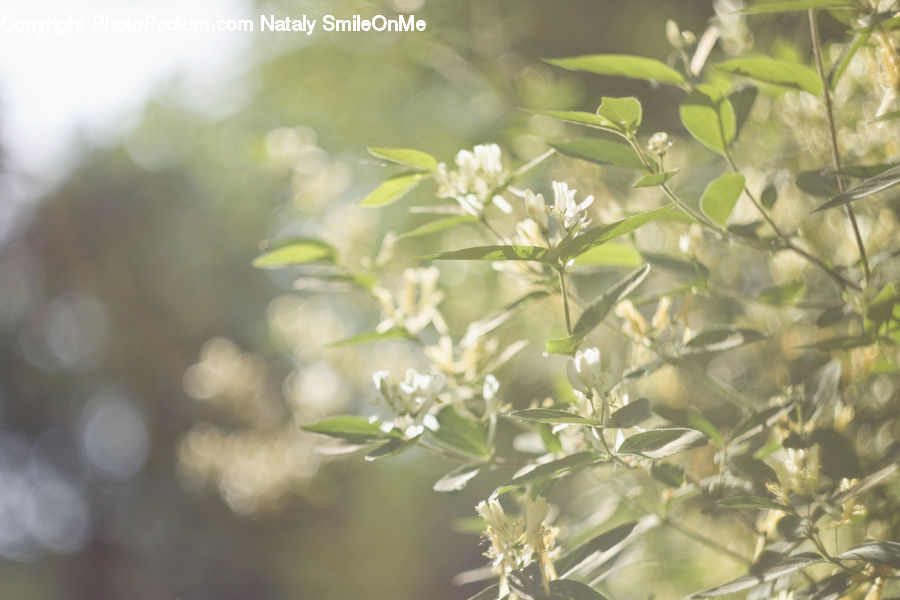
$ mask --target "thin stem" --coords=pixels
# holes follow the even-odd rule
[[[836,173],[837,181],[840,192],[844,194],[846,190],[843,178],[840,173],[841,165],[831,98],[828,78],[825,72],[821,55],[819,28],[814,9],[809,9],[808,14],[810,26],[812,46],[818,73],[823,85],[823,93],[830,140],[832,163]],[[848,202],[845,206],[851,224],[863,267],[866,281],[868,282],[871,275],[866,252],[852,205]]]
[[[803,257],[808,261],[821,269],[841,287],[849,287],[858,291],[861,289],[859,285],[843,276],[823,261],[800,246],[799,246],[787,235],[781,230],[758,200],[745,184],[744,192],[748,197],[779,239],[786,249],[790,250]],[[726,151],[725,157],[732,171],[740,172],[730,153]]]
[[[567,335],[571,335],[572,331],[570,313],[568,299],[568,292],[565,278],[564,267],[560,265],[557,270],[564,309],[565,320]]]

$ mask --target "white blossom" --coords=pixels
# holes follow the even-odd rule
[[[439,331],[444,331],[446,326],[440,313],[437,308],[444,296],[436,287],[440,271],[435,267],[406,269],[403,274],[403,288],[396,296],[384,288],[376,287],[373,291],[386,317],[376,326],[376,331],[384,332],[394,327],[403,327],[414,336],[432,322]]]
[[[449,170],[445,163],[440,163],[435,170],[434,177],[438,185],[437,195],[442,198],[453,198],[468,212],[476,216],[481,216],[488,201],[492,202],[506,213],[511,213],[511,206],[500,196],[493,193],[504,185],[508,176],[503,166],[501,149],[495,144],[476,145],[472,151],[460,150],[455,157],[456,170]]]
[[[553,184],[555,206],[550,211],[562,224],[565,229],[569,230],[576,225],[585,223],[589,220],[585,211],[592,203],[594,199],[593,196],[587,196],[580,204],[575,201],[576,190],[570,190],[567,184],[563,182],[554,181]]]

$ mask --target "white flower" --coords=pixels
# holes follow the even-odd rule
[[[563,182],[554,181],[553,184],[555,206],[549,212],[562,221],[564,229],[569,230],[577,224],[587,223],[588,218],[585,211],[593,202],[593,196],[586,197],[583,202],[579,204],[574,201],[576,190],[570,190],[567,184]]]
[[[567,373],[569,381],[574,389],[588,396],[592,394],[592,389],[602,391],[605,386],[605,377],[603,373],[599,349],[595,347],[576,352],[573,362],[569,363]]]
[[[648,151],[659,156],[665,155],[668,149],[673,146],[674,143],[666,132],[655,132],[649,139],[647,145]]]
[[[437,306],[443,299],[443,295],[437,288],[438,270],[435,266],[430,268],[406,269],[403,274],[403,289],[396,296],[384,288],[377,287],[372,290],[378,299],[385,316],[384,320],[378,324],[375,331],[384,332],[394,327],[403,327],[414,336],[432,322],[439,331],[444,331],[446,326]]]
[[[406,435],[411,437],[424,431],[422,423],[433,407],[439,404],[439,394],[443,391],[445,382],[444,378],[441,374],[436,375],[422,374],[412,369],[407,369],[404,381],[398,382],[388,371],[380,370],[373,374],[373,383],[383,399],[395,416],[394,425],[404,431]]]
[[[535,194],[532,190],[528,189],[521,190],[510,188],[510,192],[523,199],[525,203],[526,212],[530,219],[539,225],[542,231],[546,231],[549,225],[548,216],[549,211],[544,198],[542,194]]]
[[[455,158],[457,169],[451,172],[445,163],[440,163],[435,170],[434,177],[438,185],[438,196],[442,198],[453,198],[468,212],[476,216],[482,216],[486,202],[491,201],[506,213],[511,212],[511,207],[501,196],[491,194],[506,182],[506,172],[503,168],[501,150],[496,144],[487,144],[474,147],[472,151],[466,150],[459,151]]]

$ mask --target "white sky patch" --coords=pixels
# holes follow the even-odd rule
[[[117,31],[96,27],[95,17],[108,17],[121,23],[125,19],[202,20],[215,24],[220,21],[253,18],[242,0],[42,0],[38,1],[0,0],[0,42],[0,142],[9,159],[9,168],[42,179],[60,171],[68,161],[71,137],[77,132],[99,142],[110,140],[130,123],[146,97],[162,80],[177,72],[186,74],[201,106],[210,86],[234,69],[238,57],[252,39],[252,32],[144,31]],[[85,23],[84,31],[30,33],[22,30],[26,21],[46,23],[50,19]]]

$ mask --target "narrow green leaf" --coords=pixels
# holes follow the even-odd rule
[[[348,346],[388,339],[404,338],[411,339],[411,335],[405,328],[395,327],[383,332],[379,332],[373,331],[360,334],[328,344],[333,347]]]
[[[694,595],[693,598],[703,598],[719,596],[749,589],[763,583],[773,580],[821,561],[822,557],[816,553],[805,552],[794,555],[780,555],[774,565],[757,573],[743,576],[733,580],[723,585]]]
[[[562,577],[571,572],[594,554],[608,551],[618,545],[631,534],[638,522],[632,521],[618,526],[594,537],[580,544],[560,557],[555,563],[558,572]]]
[[[745,76],[763,82],[805,91],[817,97],[821,97],[823,88],[821,79],[813,69],[798,63],[766,57],[759,57],[755,58],[736,58],[715,64],[714,67],[722,71],[737,75]]]
[[[363,417],[347,415],[327,418],[313,424],[302,426],[302,430],[342,439],[355,444],[362,444],[382,440],[397,436],[382,431],[380,423],[371,421]]]
[[[462,416],[451,406],[446,406],[437,415],[438,427],[430,432],[436,440],[453,450],[472,456],[481,458],[490,454],[486,442],[486,429],[482,424]]]
[[[630,267],[634,268],[640,266],[643,262],[641,254],[632,246],[615,242],[611,242],[590,249],[575,258],[574,264],[579,265],[592,265],[613,266]]]
[[[550,64],[574,71],[582,71],[611,76],[620,76],[628,78],[662,82],[680,87],[686,86],[686,81],[681,74],[657,60],[639,56],[607,54],[608,55],[590,55],[556,59],[544,59]]]
[[[724,156],[728,147],[735,138],[737,127],[737,119],[732,105],[728,98],[723,96],[720,91],[709,85],[698,85],[682,102],[679,108],[681,122],[693,137],[708,148]]]
[[[588,451],[572,454],[560,459],[538,465],[534,467],[519,471],[509,483],[495,490],[495,495],[499,495],[512,490],[541,481],[559,476],[566,473],[585,467],[593,463],[597,458],[594,453]]]
[[[727,327],[709,329],[702,331],[689,340],[685,345],[685,349],[690,353],[720,352],[765,339],[765,335],[758,331],[745,328]]]
[[[608,119],[602,116],[592,113],[580,111],[564,111],[542,110],[540,111],[528,111],[533,113],[555,119],[603,130],[624,136],[624,132],[619,126]]]
[[[437,166],[438,162],[434,157],[427,153],[412,149],[390,148],[379,148],[371,147],[367,150],[374,156],[380,158],[409,167],[425,171],[433,171]]]
[[[606,118],[626,133],[635,133],[642,121],[642,108],[640,103],[637,98],[633,97],[613,98],[615,97],[603,97],[600,105],[596,111],[599,116]]]
[[[521,421],[554,424],[574,424],[596,426],[600,426],[603,424],[599,420],[585,418],[566,411],[555,409],[534,408],[514,411],[508,414],[509,417]]]
[[[314,262],[334,262],[337,252],[332,246],[320,240],[309,238],[292,238],[288,239],[265,242],[263,248],[264,252],[252,262],[254,267],[269,269]]]
[[[366,454],[365,460],[369,461],[373,461],[395,456],[416,446],[423,435],[421,434],[409,439],[397,438],[393,438]]]
[[[604,139],[594,138],[583,138],[562,142],[554,143],[550,145],[564,155],[589,161],[597,164],[645,170],[643,163],[630,145]]]
[[[489,333],[510,319],[529,303],[534,300],[548,296],[549,292],[542,290],[537,290],[528,293],[502,308],[498,311],[470,324],[467,328],[460,342],[460,347],[469,347],[477,339]]]
[[[623,299],[637,287],[647,275],[650,269],[649,265],[645,265],[641,268],[637,269],[616,284],[606,293],[596,300],[584,310],[573,329],[572,335],[565,338],[547,340],[546,345],[547,352],[553,354],[574,354],[584,339],[606,316],[619,301]]]
[[[444,218],[440,218],[421,225],[398,236],[399,239],[418,237],[429,235],[460,225],[477,223],[478,219],[473,215],[457,215]]]
[[[900,111],[892,111],[871,119],[872,122],[876,122],[893,120],[900,119]]]
[[[650,173],[642,177],[632,185],[633,188],[650,187],[661,185],[667,181],[679,171],[677,170],[655,173]]]
[[[388,179],[383,182],[372,192],[363,199],[359,204],[360,206],[373,207],[378,207],[387,205],[399,199],[421,182],[425,178],[431,176],[427,173],[419,172],[398,175]]]
[[[872,345],[875,341],[874,337],[867,335],[856,335],[854,336],[838,336],[821,340],[817,342],[800,346],[799,347],[803,349],[810,349],[824,352],[836,350],[845,350]]]
[[[740,11],[745,14],[762,14],[792,12],[806,11],[810,9],[848,9],[855,8],[854,3],[847,0],[784,0],[786,1],[764,2],[759,2]]]
[[[724,226],[744,188],[745,181],[744,176],[738,173],[725,173],[709,184],[706,188],[701,198],[700,207],[703,213],[716,223]]]
[[[547,600],[607,600],[604,596],[585,584],[574,580],[557,579],[549,582],[550,595]]]
[[[701,414],[699,410],[695,407],[677,408],[665,405],[658,405],[653,411],[658,415],[676,425],[687,428],[695,429],[703,433],[708,437],[721,445],[723,440],[723,436],[713,424]]]
[[[801,281],[793,281],[783,285],[769,287],[762,289],[757,300],[770,304],[782,306],[785,305],[792,305],[802,296],[806,289],[805,283]]]
[[[464,464],[455,468],[440,478],[433,486],[433,490],[437,492],[447,493],[460,491],[475,477],[480,473],[480,466]]]
[[[555,251],[562,262],[568,262],[569,258],[574,258],[592,248],[603,244],[637,229],[650,222],[670,216],[673,212],[673,207],[668,206],[633,215],[621,220],[589,229],[570,239],[564,240],[558,245]]]
[[[520,261],[552,262],[551,252],[546,248],[530,246],[504,245],[490,245],[451,251],[446,251],[422,257],[429,260],[453,260]]]
[[[728,99],[732,105],[735,114],[736,122],[735,138],[737,138],[752,109],[758,94],[758,90],[755,86],[747,85],[729,94]]]
[[[660,458],[701,446],[707,444],[707,437],[702,433],[693,429],[681,428],[659,428],[637,433],[625,439],[619,447],[617,452],[625,454],[638,454],[653,458]]]
[[[650,418],[651,414],[649,400],[645,398],[640,398],[619,409],[612,413],[606,425],[608,428],[630,428]]]
[[[731,508],[757,509],[778,510],[789,512],[793,511],[790,507],[782,505],[767,498],[758,496],[735,496],[716,501],[719,505]]]
[[[828,202],[816,209],[816,212],[843,205],[890,188],[900,183],[900,164],[883,172],[871,178],[865,180],[855,185],[844,193],[834,197]]]

